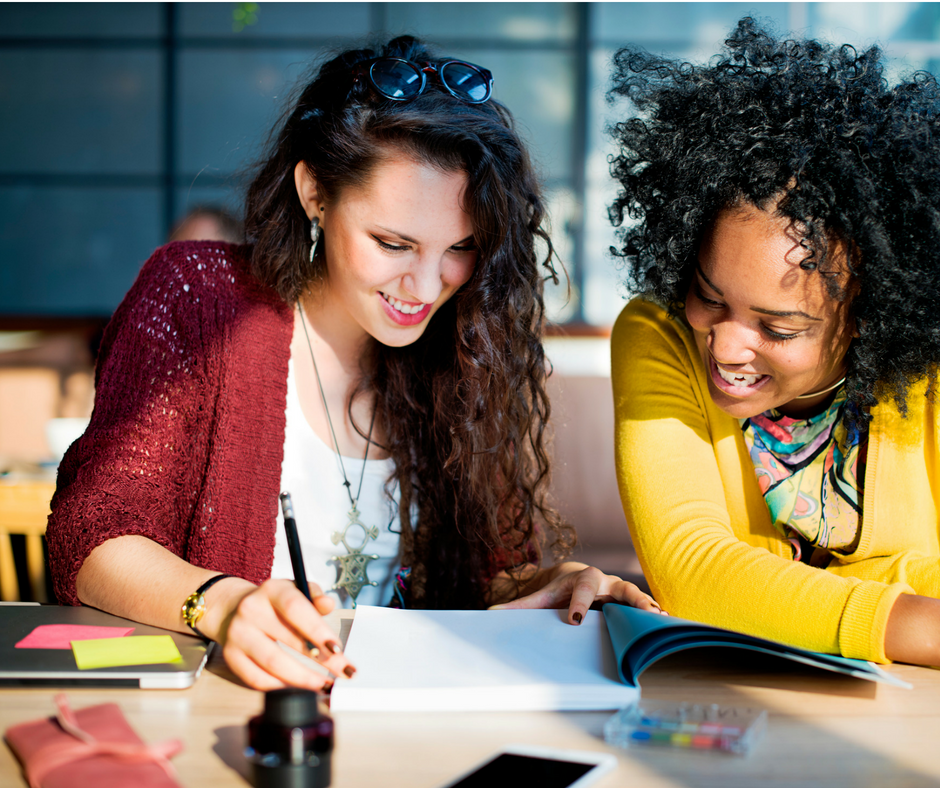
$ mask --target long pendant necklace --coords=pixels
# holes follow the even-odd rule
[[[300,317],[313,364],[319,391],[326,415],[340,469],[351,505],[348,515],[349,521],[342,531],[334,531],[330,537],[334,545],[342,543],[348,554],[333,556],[340,568],[340,576],[330,590],[344,590],[350,596],[354,609],[357,604],[357,598],[364,585],[377,586],[377,582],[368,579],[367,569],[370,562],[379,558],[377,554],[366,554],[362,552],[369,542],[378,538],[379,530],[376,526],[368,527],[361,522],[357,504],[361,493],[371,439],[375,421],[375,409],[373,409],[359,484],[355,498],[351,492],[351,484],[346,474],[342,457],[331,419],[305,319],[303,305],[299,304]],[[361,542],[356,546],[350,543],[350,538],[355,539],[355,527],[362,532]]]

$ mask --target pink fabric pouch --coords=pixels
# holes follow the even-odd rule
[[[88,707],[72,712],[65,694],[55,696],[55,702],[59,710],[57,716],[13,726],[6,731],[5,738],[19,760],[31,788],[75,788],[91,786],[98,788],[115,788],[127,786],[138,788],[180,788],[175,770],[168,759],[183,749],[180,740],[171,740],[153,745],[146,745],[131,728],[117,704],[111,703]]]

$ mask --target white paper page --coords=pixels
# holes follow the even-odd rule
[[[550,610],[456,611],[422,611],[360,606],[356,612],[345,653],[358,671],[352,680],[337,680],[331,695],[332,711],[361,710],[381,711],[566,710],[617,709],[636,699],[638,692],[620,682],[602,613],[590,610],[579,627],[565,622],[566,611]]]

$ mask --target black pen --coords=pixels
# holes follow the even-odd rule
[[[306,577],[305,569],[290,493],[284,492],[279,495],[281,503],[288,546],[296,586],[311,603],[313,603]],[[319,654],[319,650],[309,641],[304,641],[308,651],[315,652],[312,656]]]
[[[294,575],[295,585],[311,603],[313,602],[308,585],[302,553],[293,510],[291,497],[288,492],[284,492],[279,495],[284,519],[284,524],[290,557]]]

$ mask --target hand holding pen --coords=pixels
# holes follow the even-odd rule
[[[322,593],[319,587],[308,582],[290,494],[286,492],[280,494],[286,536],[296,587],[323,616],[332,611],[334,604],[333,600]],[[337,638],[330,629],[330,637],[323,642],[323,648],[327,653],[326,659],[321,661],[326,665],[334,655],[341,653],[341,648]],[[304,643],[313,658],[318,659],[323,653],[320,647],[309,641]],[[350,678],[355,672],[355,668],[347,663],[343,669],[343,675]],[[311,588],[316,590],[315,594],[311,592]]]
[[[330,691],[334,677],[349,678],[356,672],[343,653],[338,636],[322,618],[333,610],[334,602],[318,586],[301,581],[305,576],[290,500],[287,495],[289,516],[284,519],[294,566],[300,568],[295,583],[285,579],[270,579],[258,586],[235,577],[216,585],[210,591],[214,597],[200,626],[205,633],[221,645],[225,660],[231,670],[250,687],[264,691],[290,686],[302,687],[318,691]],[[290,654],[282,645],[311,657],[331,675],[316,670]]]

